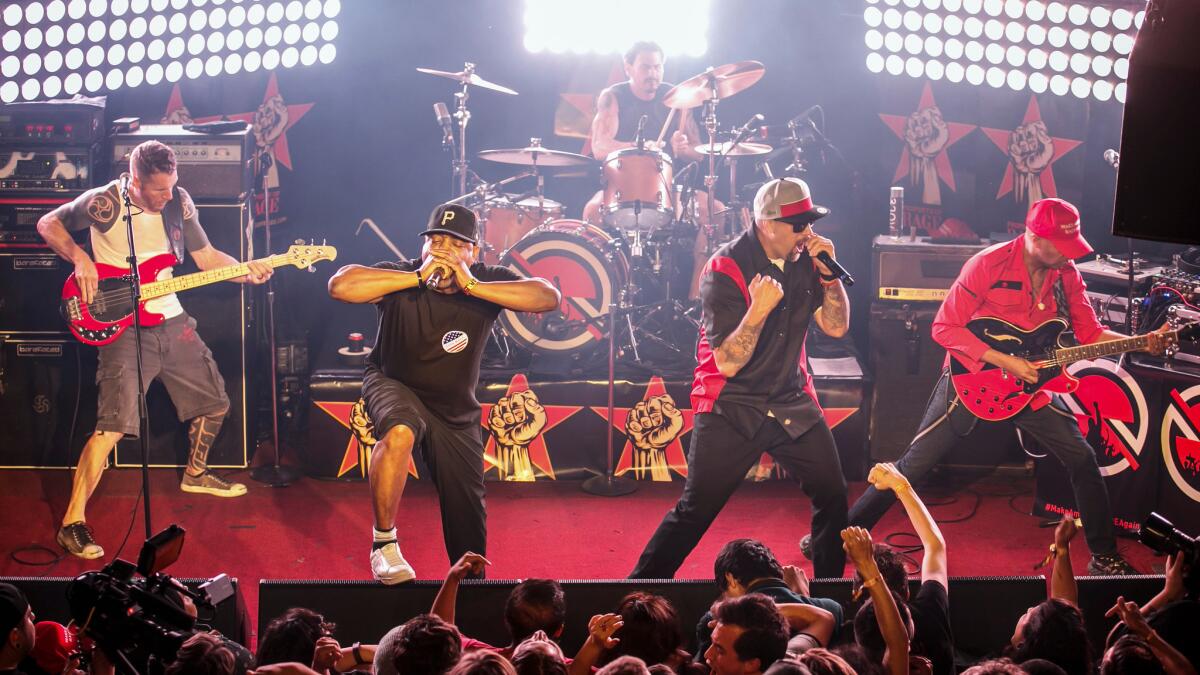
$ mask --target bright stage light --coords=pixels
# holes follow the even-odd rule
[[[1092,59],[1091,65],[1093,73],[1100,78],[1108,77],[1113,72],[1113,61],[1108,57],[1101,55]]]
[[[653,40],[661,46],[665,56],[701,56],[707,49],[707,36],[709,29],[710,0],[660,0],[650,3],[639,0],[526,0],[524,12],[525,35],[524,44],[532,51],[569,51],[577,53],[621,54],[633,43],[640,40]],[[903,19],[898,11],[888,10],[884,15],[884,24],[893,29],[900,26]],[[639,16],[638,22],[631,22],[624,19],[629,16]]]
[[[984,82],[985,72],[983,68],[977,64],[972,64],[966,67],[966,79],[970,84],[979,85]]]
[[[888,73],[894,75],[901,75],[904,71],[904,60],[897,55],[891,55],[886,58],[885,67]]]
[[[942,79],[945,73],[945,66],[940,61],[930,60],[925,65],[925,76],[934,81]]]
[[[1027,61],[1030,67],[1036,70],[1040,70],[1047,66],[1048,56],[1046,52],[1039,48],[1035,48],[1028,51],[1027,56]]]
[[[1128,79],[1129,60],[1123,57],[1118,59],[1114,62],[1113,71],[1116,76],[1122,80]]]
[[[1066,6],[1060,2],[1051,2],[1046,9],[1046,17],[1053,23],[1061,23],[1066,20],[1068,11]]]
[[[1111,22],[1114,28],[1118,30],[1123,31],[1130,29],[1133,24],[1134,14],[1128,9],[1121,8],[1113,11],[1111,18]]]
[[[1125,82],[1121,82],[1114,86],[1114,97],[1116,101],[1124,103],[1126,99],[1126,94],[1127,86]]]
[[[1025,64],[1026,58],[1026,53],[1024,49],[1019,46],[1014,45],[1009,47],[1005,54],[1007,63],[1014,67],[1019,67]]]
[[[987,70],[986,75],[986,81],[988,85],[997,88],[1004,86],[1006,79],[1006,74],[1004,70],[996,67],[992,67]]]
[[[62,89],[62,84],[61,79],[57,76],[51,76],[42,81],[42,89],[44,94],[48,97],[52,98],[58,96]]]
[[[79,72],[72,72],[64,78],[63,86],[64,94],[73,95],[81,91],[83,78]]]
[[[963,20],[956,15],[949,15],[943,19],[943,28],[946,33],[951,36],[955,36],[961,33],[963,29]]]
[[[904,13],[903,24],[906,29],[910,31],[917,31],[921,29],[922,25],[922,17],[920,13],[913,11]]]
[[[1071,30],[1069,41],[1072,47],[1077,50],[1086,49],[1090,42],[1090,35],[1088,31],[1079,29]]]
[[[920,37],[914,34],[910,34],[905,37],[904,44],[905,51],[912,55],[917,55],[922,53],[924,44]]]
[[[955,83],[961,82],[963,80],[965,73],[965,68],[959,62],[952,62],[946,65],[946,69],[945,76],[948,81]]]
[[[1091,48],[1095,51],[1100,52],[1104,52],[1108,51],[1112,44],[1112,36],[1106,32],[1100,31],[1096,31],[1091,38]]]
[[[866,56],[865,64],[868,70],[873,73],[882,73],[885,65],[885,60],[883,56],[876,52],[871,52]]]
[[[1044,93],[1048,87],[1049,79],[1045,74],[1039,72],[1035,72],[1029,75],[1027,83],[1030,89],[1035,93]]]
[[[1114,88],[1112,84],[1104,80],[1096,80],[1092,87],[1092,95],[1101,101],[1107,101],[1112,97]]]
[[[1037,0],[1029,0],[1025,5],[1025,15],[1030,21],[1039,22],[1045,18],[1046,14],[1046,8],[1044,4]]]
[[[1006,80],[1009,87],[1015,91],[1019,91],[1025,88],[1027,81],[1027,77],[1025,73],[1019,70],[1011,70],[1008,74]]]
[[[1091,83],[1087,78],[1075,78],[1071,83],[1071,93],[1080,99],[1090,97],[1092,88]]]
[[[962,42],[954,38],[952,38],[945,41],[944,46],[944,53],[946,57],[952,61],[962,58],[964,53],[964,46]]]
[[[1088,22],[1089,14],[1089,9],[1087,6],[1079,4],[1072,4],[1068,10],[1068,18],[1073,25],[1081,26]]]
[[[1060,74],[1056,74],[1050,78],[1049,90],[1056,95],[1063,96],[1069,92],[1071,83],[1070,79]]]
[[[919,59],[915,57],[909,57],[905,63],[905,71],[909,76],[914,78],[921,77],[924,72],[924,63]]]

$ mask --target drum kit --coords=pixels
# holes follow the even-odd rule
[[[764,65],[754,60],[711,67],[671,88],[662,102],[671,110],[654,146],[644,142],[612,153],[601,162],[580,154],[544,147],[536,137],[525,148],[487,149],[475,154],[480,160],[513,167],[515,173],[494,183],[483,182],[470,169],[467,150],[468,100],[471,87],[517,96],[516,91],[481,78],[469,62],[458,73],[418,67],[419,72],[459,82],[453,119],[443,104],[434,105],[443,129],[445,147],[452,151],[452,173],[458,196],[450,201],[472,208],[478,216],[483,261],[550,280],[563,294],[560,309],[542,314],[501,313],[496,340],[506,361],[514,354],[513,345],[535,358],[559,355],[582,367],[603,354],[599,348],[618,341],[617,356],[658,366],[689,360],[697,329],[694,271],[718,248],[749,226],[750,208],[738,198],[738,160],[772,158],[790,149],[794,159],[784,172],[793,176],[803,171],[803,140],[796,118],[779,149],[760,141],[761,114],[740,128],[722,129],[717,116],[718,103],[751,87],[766,73]],[[692,186],[702,163],[694,163],[676,175],[671,157],[658,149],[674,118],[700,108],[707,142],[693,148],[707,166],[702,193]],[[545,177],[595,177],[598,168],[604,189],[598,223],[568,218],[562,203],[545,196]],[[719,168],[728,169],[728,200],[720,211],[716,195]],[[513,193],[512,184],[532,178],[532,190]],[[622,336],[610,341],[620,322]],[[772,177],[769,165],[761,165],[768,179]]]

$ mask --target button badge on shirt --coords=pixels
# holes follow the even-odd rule
[[[453,354],[463,351],[467,346],[469,342],[469,338],[467,334],[462,331],[452,330],[445,333],[441,341],[442,348],[448,353]]]

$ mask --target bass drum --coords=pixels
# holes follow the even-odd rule
[[[539,314],[502,311],[499,320],[509,338],[534,353],[570,354],[586,351],[605,341],[608,307],[619,300],[626,286],[629,270],[627,258],[615,240],[598,227],[580,220],[556,220],[545,224],[530,232],[504,253],[499,263],[525,276],[546,278],[560,291],[562,298],[558,309]]]

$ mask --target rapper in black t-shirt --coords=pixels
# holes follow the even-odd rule
[[[474,396],[485,340],[500,310],[543,312],[557,307],[560,293],[543,278],[524,278],[510,270],[476,262],[479,251],[474,212],[457,205],[440,205],[432,213],[419,260],[342,267],[329,281],[330,296],[345,302],[377,304],[380,318],[378,336],[363,376],[363,397],[378,440],[371,457],[370,481],[375,523],[374,538],[370,559],[374,577],[388,585],[410,580],[416,575],[399,550],[394,523],[414,450],[420,448],[440,496],[446,549],[451,561],[470,551],[482,555],[486,553],[486,534],[480,405]]]

